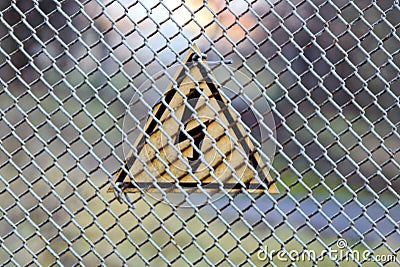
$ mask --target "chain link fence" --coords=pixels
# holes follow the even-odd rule
[[[76,265],[185,266],[189,265],[254,266],[336,266],[398,266],[400,262],[400,195],[400,152],[399,5],[399,1],[287,0],[182,1],[79,0],[5,1],[0,1],[0,217],[0,262],[4,265]],[[208,61],[232,60],[231,67],[247,75],[258,87],[271,109],[276,133],[274,159],[269,172],[279,190],[279,194],[225,194],[218,201],[199,207],[181,208],[150,197],[142,192],[128,195],[135,207],[106,192],[124,163],[122,135],[124,117],[133,96],[144,82],[156,83],[153,75],[179,64],[195,43],[206,56]]]

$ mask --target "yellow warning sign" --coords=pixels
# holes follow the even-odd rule
[[[196,62],[193,57],[198,54],[191,50],[183,61],[187,67],[181,66],[174,77],[177,82],[177,86],[169,85],[163,97],[153,110],[153,115],[148,120],[144,128],[145,133],[141,134],[134,145],[137,152],[135,157],[131,151],[124,167],[118,173],[114,181],[121,186],[123,192],[138,192],[139,187],[149,192],[181,192],[185,190],[193,192],[224,190],[230,192],[240,192],[244,189],[251,193],[260,193],[266,190],[270,193],[278,193],[277,189],[266,168],[242,124],[238,121],[238,116],[220,92],[217,86],[207,77],[211,74],[205,62]],[[108,191],[114,191],[112,186]],[[199,52],[198,48],[193,49]]]

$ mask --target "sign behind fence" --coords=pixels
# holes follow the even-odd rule
[[[190,51],[184,60],[185,66],[180,67],[175,77],[177,84],[176,88],[170,84],[161,100],[153,109],[153,115],[148,119],[143,132],[134,144],[138,157],[135,157],[133,151],[130,152],[125,167],[119,171],[114,182],[122,186],[124,192],[137,192],[139,187],[149,192],[180,192],[184,190],[190,192],[225,190],[229,192],[241,192],[244,187],[249,193],[260,193],[267,189],[269,193],[278,193],[277,189],[249,136],[242,124],[238,119],[238,115],[228,103],[227,99],[221,94],[216,84],[207,78],[211,73],[205,61],[195,59],[200,52],[194,48],[198,52]],[[125,172],[129,169],[130,175]]]

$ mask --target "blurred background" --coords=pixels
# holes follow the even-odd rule
[[[400,121],[399,36],[400,14],[398,1],[284,0],[184,1],[76,0],[54,1],[2,0],[0,7],[0,263],[13,265],[41,264],[84,265],[189,265],[265,265],[257,257],[258,248],[267,245],[270,249],[297,250],[313,249],[319,252],[335,245],[338,237],[346,239],[350,249],[397,256],[397,261],[384,266],[398,266],[400,245],[400,197]],[[180,62],[195,43],[210,61],[232,59],[231,67],[244,73],[256,83],[270,106],[276,125],[276,150],[271,173],[280,191],[278,195],[255,195],[241,194],[232,198],[227,195],[218,202],[199,208],[178,209],[138,194],[131,194],[137,209],[119,203],[107,190],[123,162],[121,135],[124,114],[136,90],[154,74]],[[350,261],[341,263],[345,266],[378,266],[384,263]],[[334,266],[340,263],[325,257],[322,261],[325,266]],[[311,266],[313,261],[297,262],[295,266]],[[290,263],[275,261],[271,265],[286,266]]]

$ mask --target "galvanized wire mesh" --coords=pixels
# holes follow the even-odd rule
[[[191,1],[183,3],[179,1],[76,0],[54,1],[49,0],[19,1],[0,2],[0,174],[1,180],[0,263],[14,265],[100,265],[241,265],[261,266],[268,262],[258,259],[260,248],[267,246],[288,256],[291,250],[302,252],[312,249],[318,252],[334,247],[338,238],[346,239],[346,250],[371,251],[371,259],[317,257],[292,263],[274,258],[269,264],[274,266],[331,264],[381,266],[399,265],[400,236],[399,227],[400,150],[399,9],[399,1],[344,1],[340,0],[270,1]],[[241,194],[232,198],[227,195],[218,202],[183,210],[139,194],[130,195],[136,208],[118,202],[114,195],[105,192],[123,163],[121,135],[123,117],[135,90],[155,73],[181,61],[191,44],[197,44],[211,61],[233,59],[233,67],[245,73],[256,83],[271,106],[276,123],[277,147],[271,173],[280,191],[278,196]],[[396,255],[391,261],[382,261],[381,255]]]

